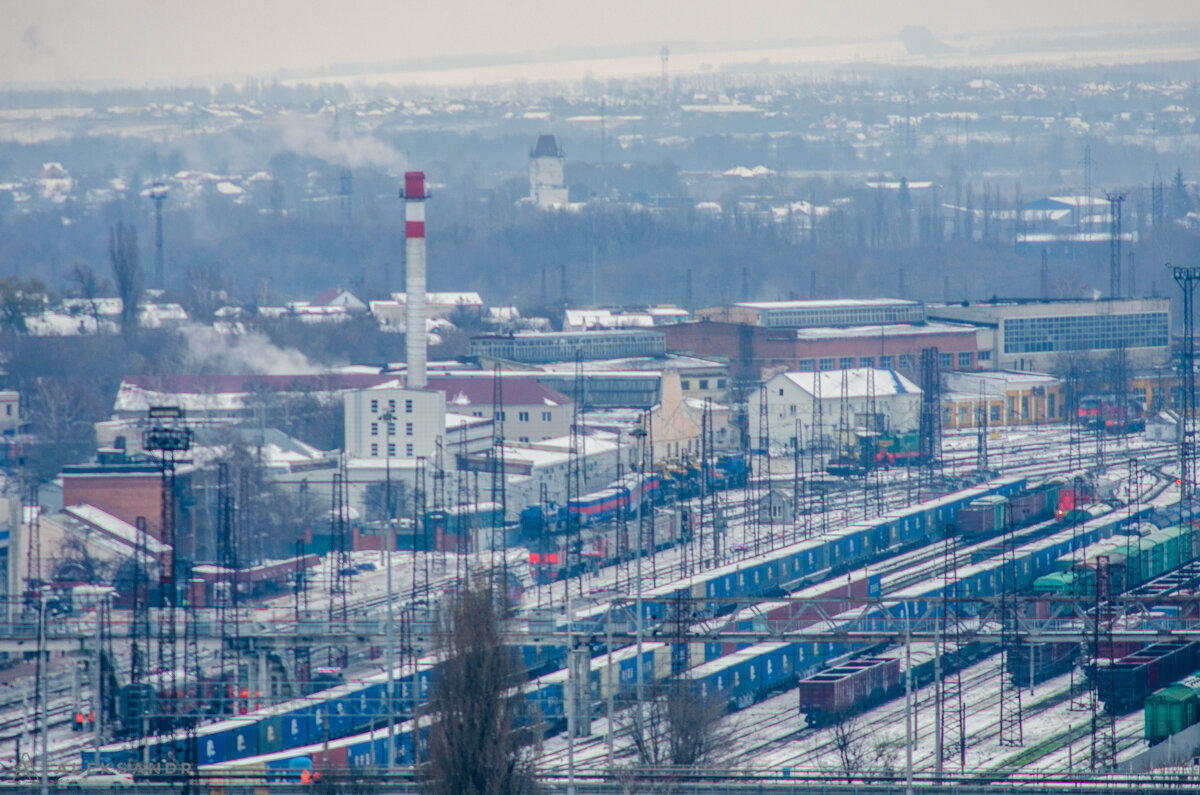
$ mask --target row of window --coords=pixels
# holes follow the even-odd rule
[[[373,415],[379,413],[379,399],[372,399],[370,402],[370,411]],[[413,399],[405,399],[405,413],[409,414],[413,413]],[[396,408],[396,399],[389,399],[387,402],[389,412],[395,412]]]
[[[701,390],[708,390],[710,387],[711,379],[698,379],[698,388]],[[726,386],[726,379],[721,378],[715,379],[716,385],[716,389],[724,389]],[[691,380],[681,380],[681,387],[685,392],[691,388]]]
[[[396,457],[396,444],[389,442],[387,445],[387,457]],[[372,443],[370,449],[370,453],[372,457],[379,457],[379,445],[376,443]],[[408,458],[413,456],[414,449],[412,444],[405,444],[405,454]]]
[[[413,423],[409,422],[405,424],[405,436],[414,436],[414,427]],[[395,422],[387,422],[387,435],[392,436],[396,435]],[[379,436],[379,422],[371,422],[371,436]]]
[[[1065,406],[1057,402],[1055,393],[1046,394],[1045,412],[1045,418],[1063,418],[1065,414]],[[959,405],[957,409],[957,425],[965,425],[974,415],[974,422],[978,422],[981,407],[977,406]],[[1020,397],[1020,419],[1027,420],[1031,417],[1031,410],[1029,397],[1024,395]],[[1009,395],[1006,400],[1007,415],[1010,419],[1017,417],[1016,396]],[[990,404],[988,414],[990,422],[997,423],[1001,422],[1001,409],[1000,405]],[[949,422],[951,418],[950,409],[946,408],[943,413],[945,422]]]
[[[1160,347],[1168,345],[1168,314],[1164,311],[1147,313],[1050,317],[1010,318],[1003,321],[1005,354],[1104,349],[1151,347]]]
[[[858,326],[909,323],[921,323],[925,321],[924,306],[908,304],[904,305],[853,307],[787,308],[765,309],[761,314],[763,326],[782,327]]]
[[[517,422],[530,422],[530,412],[526,411],[518,411],[517,418]],[[498,421],[502,422],[507,421],[507,412],[503,410],[494,412],[494,418]],[[552,412],[548,411],[542,411],[541,416],[541,422],[552,422]],[[474,417],[483,417],[483,411],[472,411]]]
[[[838,369],[865,368],[878,367],[882,369],[894,369],[896,360],[893,355],[880,355],[876,366],[876,357],[870,356],[811,359],[800,359],[798,363],[799,371],[810,372],[816,369],[823,371]],[[939,363],[943,369],[950,369],[956,366],[960,369],[970,369],[974,365],[974,353],[967,351],[955,353],[939,353]],[[900,354],[899,359],[899,369],[903,371],[915,371],[915,358],[910,354]],[[978,357],[984,361],[987,358],[982,351]]]
[[[503,358],[526,362],[572,361],[578,352],[584,359],[617,358],[636,356],[662,356],[665,352],[665,335],[660,332],[591,332],[584,334],[539,334],[526,337],[478,337],[470,340],[470,355]]]

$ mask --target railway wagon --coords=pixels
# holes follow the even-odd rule
[[[762,642],[692,667],[682,677],[695,686],[700,697],[724,704],[729,711],[745,708],[768,694],[786,688],[796,679],[798,645],[790,642]]]
[[[813,726],[825,725],[843,716],[879,703],[895,694],[900,686],[900,663],[898,659],[861,657],[840,664],[800,680],[798,684],[799,710],[805,714],[808,725]]]
[[[1139,651],[1115,661],[1099,660],[1090,672],[1097,690],[1097,695],[1105,704],[1106,710],[1115,714],[1124,714],[1143,707],[1146,698],[1153,692],[1200,667],[1200,643],[1192,642],[1155,643]]]
[[[1002,495],[988,495],[975,500],[960,510],[958,518],[958,528],[963,537],[970,538],[997,534],[1013,526],[1013,507],[1009,498]]]
[[[1030,488],[1023,492],[1013,495],[1011,499],[1011,507],[1012,521],[1018,526],[1043,521],[1054,517],[1059,501],[1060,493],[1065,487],[1061,480],[1052,480]]]
[[[1066,643],[1047,642],[1043,643],[1014,643],[1003,649],[1006,656],[1006,668],[1014,685],[1018,687],[1025,687],[1042,682],[1071,670],[1080,654],[1080,645],[1076,643]]]
[[[1146,698],[1144,712],[1144,736],[1148,743],[1153,745],[1163,741],[1200,721],[1200,676],[1192,675],[1153,693]]]

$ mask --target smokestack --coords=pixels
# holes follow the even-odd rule
[[[411,171],[405,173],[403,189],[401,195],[405,203],[406,273],[406,350],[407,372],[406,383],[409,388],[419,389],[426,387],[426,276],[425,201],[427,197],[424,171]]]

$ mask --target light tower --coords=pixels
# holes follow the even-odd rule
[[[409,388],[420,389],[426,387],[426,252],[425,229],[425,201],[428,196],[426,189],[424,172],[418,171],[405,172],[404,183],[400,195],[405,204],[406,274],[406,350],[407,372],[406,383]]]
[[[155,244],[155,286],[160,289],[165,289],[163,239],[162,206],[169,193],[168,186],[160,182],[155,182],[144,194],[151,198],[155,206],[155,227],[156,231]]]

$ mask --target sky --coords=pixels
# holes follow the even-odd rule
[[[1200,3],[1193,0],[1051,0],[961,0],[949,3],[925,0],[645,0],[215,0],[0,0],[0,85],[51,84],[65,87],[115,83],[142,85],[272,75],[279,70],[318,69],[331,64],[491,53],[519,53],[574,46],[639,44],[654,45],[688,42],[744,44],[771,39],[894,39],[904,26],[925,26],[941,38],[1006,30],[1200,24]]]

